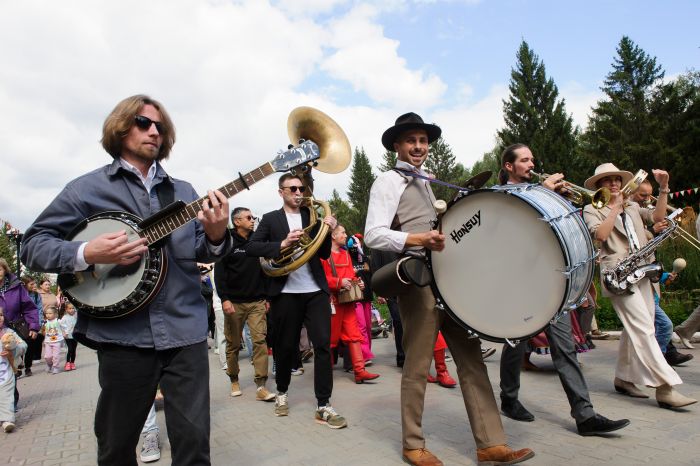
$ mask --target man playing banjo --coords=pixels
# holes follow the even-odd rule
[[[209,441],[210,425],[206,306],[200,294],[198,262],[209,263],[219,259],[230,250],[231,239],[227,231],[228,201],[220,191],[210,191],[196,214],[199,221],[186,224],[163,240],[169,263],[162,287],[145,308],[116,319],[100,319],[81,314],[74,332],[76,339],[98,350],[100,391],[95,415],[99,465],[136,465],[135,451],[141,430],[159,385],[166,395],[165,412],[174,464],[210,464]],[[101,234],[88,241],[69,241],[71,231],[86,218],[108,211],[121,211],[147,218],[176,199],[190,202],[199,198],[190,184],[170,177],[159,163],[168,156],[175,141],[175,128],[163,105],[146,96],[135,95],[120,102],[105,120],[101,144],[113,158],[113,162],[71,181],[39,216],[23,237],[22,261],[32,270],[59,273],[86,271],[94,273],[95,264],[113,264],[124,267],[138,263],[149,251],[146,238],[131,240],[124,230]],[[96,293],[110,293],[106,288]]]
[[[576,421],[578,433],[585,436],[597,435],[614,431],[623,428],[629,424],[629,420],[625,419],[614,421],[595,413],[590,398],[586,382],[577,360],[569,312],[565,312],[553,323],[547,327],[545,331],[550,347],[553,363],[561,381],[571,407],[571,414]],[[512,347],[508,342],[504,344],[500,365],[501,411],[504,415],[514,420],[530,422],[534,420],[534,416],[518,401],[521,365],[527,345],[527,339]],[[529,183],[532,176],[531,172],[534,168],[534,156],[525,144],[513,144],[505,149],[502,155],[501,171],[498,176],[501,184]],[[564,189],[563,174],[550,175],[542,184],[552,191]]]
[[[422,429],[422,419],[428,371],[433,357],[433,349],[438,330],[442,331],[456,363],[459,382],[476,443],[478,460],[490,464],[513,464],[532,458],[534,454],[531,449],[513,450],[508,447],[487,371],[482,359],[479,338],[469,338],[468,332],[437,307],[431,288],[412,285],[398,300],[404,332],[403,341],[405,356],[401,385],[401,404],[403,459],[412,465],[443,465],[426,447]],[[397,118],[395,125],[383,133],[382,144],[388,150],[397,152],[398,160],[395,168],[378,176],[371,189],[365,232],[366,244],[372,248],[401,253],[409,250],[422,255],[426,249],[441,251],[445,245],[445,236],[432,228],[430,223],[436,219],[436,212],[433,206],[435,200],[429,183],[413,175],[425,177],[425,173],[421,168],[428,156],[428,145],[440,137],[441,130],[438,126],[424,123],[421,117],[414,113],[408,113]]]

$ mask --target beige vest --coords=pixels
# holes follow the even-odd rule
[[[409,182],[402,195],[394,218],[391,225],[391,229],[409,233],[416,233],[430,231],[432,228],[431,222],[435,221],[437,217],[434,207],[435,197],[429,184],[423,180],[399,173],[397,173]],[[413,247],[409,249],[419,250],[423,248],[420,247]]]

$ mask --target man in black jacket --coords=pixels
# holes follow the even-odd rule
[[[275,416],[287,416],[289,410],[287,398],[292,366],[296,361],[302,324],[306,329],[314,347],[314,387],[318,405],[315,415],[316,421],[335,429],[346,427],[347,423],[343,417],[337,414],[330,404],[333,383],[330,353],[330,323],[331,315],[329,287],[319,258],[329,258],[331,247],[331,238],[327,235],[317,252],[303,265],[289,274],[271,279],[268,288],[271,324],[274,330],[272,347],[277,368],[276,376],[277,392],[275,407]],[[284,173],[279,180],[279,194],[283,201],[283,208],[265,214],[246,248],[247,255],[271,258],[279,257],[281,250],[297,244],[303,233],[303,228],[310,224],[310,213],[308,208],[302,206],[306,187],[298,176]],[[321,220],[332,229],[337,225],[336,218],[329,216]],[[319,222],[309,235],[313,238],[320,228]]]
[[[236,207],[231,214],[231,220],[234,227],[232,234],[233,239],[231,252],[215,265],[214,278],[217,292],[221,300],[224,314],[224,332],[226,339],[227,374],[231,382],[231,396],[236,397],[242,395],[238,378],[239,372],[238,358],[243,327],[247,321],[253,344],[252,353],[256,388],[256,400],[261,401],[271,401],[276,397],[265,388],[268,372],[268,350],[266,342],[267,329],[266,314],[265,289],[266,278],[262,271],[258,258],[246,256],[245,247],[254,229],[255,219],[250,210],[244,207]]]

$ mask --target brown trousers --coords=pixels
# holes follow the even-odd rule
[[[456,364],[459,383],[477,448],[483,448],[505,444],[506,440],[500,416],[486,368],[481,355],[479,338],[468,338],[467,332],[442,311],[435,308],[435,300],[430,287],[411,287],[409,292],[398,298],[403,331],[403,345],[406,356],[403,369],[401,384],[401,408],[403,447],[409,449],[425,448],[422,425],[427,377],[433,357],[433,351],[438,330],[441,330]]]
[[[224,322],[224,332],[226,339],[227,374],[232,382],[238,382],[239,366],[238,358],[244,324],[248,323],[253,345],[252,349],[254,372],[254,380],[257,387],[264,386],[268,376],[268,353],[266,341],[267,329],[265,300],[246,303],[234,303],[235,313],[231,315],[225,313]]]

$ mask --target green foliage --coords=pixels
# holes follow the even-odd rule
[[[386,151],[383,156],[382,164],[378,168],[380,172],[388,171],[394,168],[396,164],[397,158],[397,153],[393,151]]]
[[[511,78],[509,86],[510,94],[508,100],[504,100],[504,113],[505,127],[497,132],[499,143],[496,151],[499,155],[505,147],[515,143],[523,143],[528,145],[537,159],[541,162],[542,170],[550,173],[563,172],[571,168],[572,160],[577,157],[577,144],[578,128],[574,128],[572,117],[566,113],[564,99],[558,99],[558,89],[553,80],[547,77],[544,65],[524,40],[516,55],[517,60],[516,68],[511,70]]]
[[[596,165],[606,162],[615,163],[618,167],[635,171],[640,168],[650,171],[651,167],[657,167],[659,162],[659,154],[664,152],[663,143],[658,137],[656,119],[650,111],[655,86],[665,74],[656,62],[656,58],[650,56],[640,48],[627,36],[623,36],[617,48],[617,54],[612,65],[613,69],[607,76],[601,89],[606,94],[606,98],[598,102],[593,111],[583,143],[587,155]]]
[[[448,144],[440,137],[431,144],[429,155],[423,167],[423,169],[432,174],[439,180],[454,184],[459,184],[463,179],[464,171],[463,166],[456,163],[456,158]],[[436,199],[451,200],[455,195],[455,190],[452,188],[433,183],[432,188],[435,195]]]
[[[465,180],[485,171],[491,171],[492,173],[491,177],[485,185],[486,187],[494,185],[498,183],[498,173],[500,169],[500,153],[497,146],[492,151],[485,153],[479,161],[475,162],[471,169],[465,171]]]
[[[653,161],[655,167],[662,167],[671,173],[670,184],[672,190],[679,190],[697,186],[700,175],[700,166],[692,160],[700,142],[700,72],[690,71],[675,80],[658,86],[654,92],[650,103],[649,113],[653,131],[653,136],[658,151]]]
[[[4,222],[0,224],[0,257],[6,260],[13,273],[16,273],[17,266],[16,243],[14,237],[8,233],[13,227],[9,224]]]
[[[329,205],[331,209],[332,213],[340,223],[344,225],[349,231],[353,232],[354,226],[349,224],[351,220],[351,209],[347,202],[342,199],[339,194],[337,190],[333,189],[332,196],[328,201]]]
[[[350,184],[347,193],[351,208],[346,228],[349,234],[361,231],[364,231],[364,226],[366,218],[369,201],[371,187],[376,177],[373,172],[368,158],[363,148],[359,149],[355,148]]]

